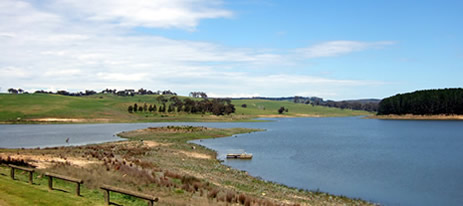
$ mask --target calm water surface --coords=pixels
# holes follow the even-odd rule
[[[267,131],[199,141],[195,142],[217,150],[220,158],[224,158],[226,153],[246,151],[255,155],[251,161],[235,160],[225,160],[224,163],[238,169],[247,171],[252,175],[291,186],[313,190],[317,189],[335,194],[356,197],[386,205],[463,205],[463,122],[459,121],[394,121],[353,118],[348,118],[297,118],[277,119],[273,122],[255,123],[161,123],[127,124],[29,125],[0,125],[0,147],[37,147],[66,145],[65,138],[70,137],[70,143],[74,145],[112,141],[121,139],[113,135],[119,132],[153,126],[176,125],[198,125],[223,128],[230,127],[246,127],[267,129]]]

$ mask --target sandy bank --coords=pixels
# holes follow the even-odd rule
[[[42,122],[46,123],[51,122],[65,122],[76,123],[95,122],[110,122],[110,119],[97,118],[93,119],[88,119],[70,118],[37,118],[33,119],[25,119],[22,121],[29,122]]]
[[[463,115],[416,115],[408,114],[406,115],[376,115],[365,117],[368,119],[375,119],[394,120],[463,120]]]

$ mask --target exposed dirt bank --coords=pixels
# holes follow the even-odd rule
[[[463,115],[414,115],[408,114],[406,115],[377,115],[365,117],[365,118],[374,119],[394,120],[463,120]]]

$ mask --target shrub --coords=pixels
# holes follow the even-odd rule
[[[164,173],[164,176],[177,179],[181,179],[182,177],[182,176],[176,173],[171,172],[168,170],[167,169]]]
[[[218,191],[219,193],[218,189],[214,189],[210,190],[208,194],[208,198],[212,198],[212,199],[217,197]]]
[[[227,202],[231,203],[232,202],[234,197],[235,197],[235,193],[230,191],[227,191],[226,196],[227,197],[225,197]]]
[[[246,199],[246,195],[242,194],[240,194],[238,198],[239,202],[239,203],[244,204]]]
[[[251,206],[252,200],[251,198],[247,197],[244,203],[245,206]]]

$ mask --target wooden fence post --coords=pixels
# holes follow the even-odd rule
[[[49,180],[48,178],[48,186],[49,190],[53,190],[53,181],[52,183],[53,179],[52,180],[53,177],[52,176],[48,176]]]
[[[33,171],[29,171],[29,183],[32,184],[33,184]]]
[[[80,184],[78,181],[76,184],[76,195],[79,196],[80,196]]]
[[[110,203],[110,195],[109,190],[104,190],[104,197],[106,205],[109,205]]]
[[[11,171],[10,175],[13,180],[15,179],[15,171],[13,170],[16,170],[12,167],[11,166]]]

